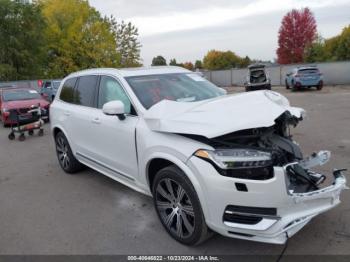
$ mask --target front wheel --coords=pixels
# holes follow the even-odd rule
[[[56,148],[56,152],[60,166],[67,173],[71,173],[69,174],[75,173],[79,171],[83,168],[83,165],[77,160],[73,154],[67,139],[63,133],[61,132],[60,132],[56,135],[55,140]]]
[[[210,235],[209,230],[206,224],[199,200],[194,188],[190,181],[182,171],[175,166],[168,166],[157,173],[154,180],[152,192],[153,192],[154,203],[158,216],[166,230],[174,239],[183,244],[190,245],[197,245],[206,240]]]

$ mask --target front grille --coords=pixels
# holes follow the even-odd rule
[[[19,108],[18,110],[20,114],[25,114],[31,109],[27,108]]]

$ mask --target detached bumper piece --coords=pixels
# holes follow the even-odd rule
[[[302,193],[296,192],[292,190],[288,191],[287,196],[280,198],[286,201],[285,206],[271,207],[253,207],[229,205],[225,208],[223,216],[223,222],[226,227],[227,234],[239,238],[270,243],[281,244],[285,243],[288,237],[291,237],[307,224],[314,217],[334,207],[340,203],[340,195],[342,190],[347,189],[346,180],[342,172],[346,170],[341,169],[333,171],[334,181],[330,186]]]

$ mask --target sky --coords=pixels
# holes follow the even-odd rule
[[[309,7],[316,18],[318,32],[322,37],[327,38],[339,34],[344,27],[350,24],[350,0],[222,0],[89,0],[90,4],[103,14],[108,16],[112,15],[116,17],[118,21],[124,20],[133,24],[138,27],[141,46],[141,55],[144,65],[150,65],[153,57],[160,55],[166,58],[168,62],[172,58],[176,58],[177,62],[201,60],[209,50],[213,49],[225,51],[230,50],[243,57],[247,55],[252,59],[267,60],[273,61],[276,57],[278,31],[283,17],[290,9]]]

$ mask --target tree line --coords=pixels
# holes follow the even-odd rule
[[[85,0],[34,0],[32,4],[17,0],[0,0],[0,81],[28,79],[51,78],[61,78],[74,71],[95,67],[135,67],[143,65],[140,55],[141,44],[138,39],[138,30],[132,23],[118,22],[116,18],[103,16]],[[308,8],[299,10],[292,10],[286,14],[282,20],[278,36],[277,62],[281,64],[319,62],[346,60],[350,60],[350,25],[344,28],[340,34],[326,40],[317,33],[316,21],[313,14]],[[190,61],[180,63],[174,58],[169,60],[169,65],[181,66],[190,70],[201,69],[216,70],[247,67],[249,64],[262,61],[252,59],[247,56],[242,57],[231,51],[209,50],[202,60]],[[160,55],[153,58],[152,65],[167,65],[167,60]]]
[[[74,71],[94,67],[133,67],[141,65],[140,51],[141,45],[138,39],[138,29],[130,23],[118,22],[115,17],[104,17],[85,0],[35,0],[32,4],[17,0],[0,0],[0,81],[13,80],[47,78],[60,78]]]
[[[251,60],[248,56],[242,57],[239,56],[234,53],[235,52],[229,51],[209,50],[202,60],[197,60],[193,63],[189,61],[182,63],[178,63],[176,58],[170,59],[169,65],[176,66],[180,66],[190,70],[201,69],[213,70],[217,70],[235,68],[243,68],[254,62],[257,62],[257,60]],[[157,66],[168,65],[166,60],[163,56],[159,55],[152,59],[152,66]]]

